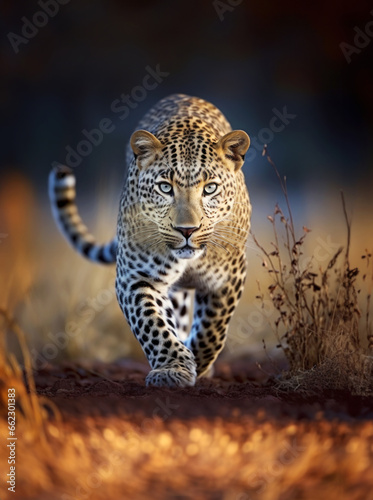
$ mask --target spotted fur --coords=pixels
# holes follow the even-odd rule
[[[245,244],[250,226],[251,207],[241,168],[250,140],[244,131],[233,131],[223,114],[213,105],[201,99],[180,95],[174,95],[162,100],[145,115],[132,136],[127,152],[128,175],[122,191],[118,219],[117,238],[107,245],[97,246],[80,219],[74,201],[73,174],[65,168],[51,173],[50,194],[54,215],[65,236],[84,255],[92,260],[117,263],[116,291],[119,304],[134,334],[139,341],[152,369],[146,379],[147,385],[166,386],[181,386],[194,385],[197,376],[206,375],[225,344],[229,322],[242,293],[246,272]],[[195,289],[194,314],[189,336],[185,336],[189,325],[189,291]]]

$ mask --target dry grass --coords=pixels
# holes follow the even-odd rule
[[[33,209],[35,205],[32,193],[27,183],[17,176],[12,176],[2,186],[0,193],[0,212],[2,216],[2,233],[7,237],[1,242],[0,251],[1,279],[0,298],[0,416],[6,420],[7,413],[8,388],[14,388],[17,396],[17,421],[29,427],[35,435],[40,436],[40,442],[44,450],[46,442],[44,432],[47,412],[43,405],[47,402],[37,397],[35,389],[30,355],[25,336],[15,317],[21,302],[30,290],[33,278],[33,252],[29,242],[32,238],[30,222],[33,216]],[[22,366],[18,363],[21,359],[25,372],[25,377]],[[17,201],[23,199],[24,206]],[[18,360],[14,353],[18,352]]]
[[[346,224],[347,240],[345,248],[340,247],[331,258],[324,269],[316,266],[312,258],[304,262],[303,253],[305,240],[310,230],[303,225],[303,235],[297,236],[292,214],[286,183],[286,178],[282,179],[265,148],[264,153],[275,171],[281,186],[287,209],[287,216],[277,204],[273,216],[267,216],[272,226],[274,240],[270,250],[266,249],[254,238],[263,255],[263,266],[271,276],[271,282],[268,288],[268,294],[277,314],[272,324],[278,343],[278,347],[282,349],[289,363],[289,372],[284,374],[280,387],[301,390],[307,393],[335,390],[347,390],[353,394],[371,395],[373,390],[373,346],[372,327],[370,319],[370,303],[373,278],[373,261],[371,253],[366,250],[362,256],[365,263],[364,274],[358,283],[360,270],[350,266],[351,227],[343,194],[342,199],[343,212]],[[359,302],[360,286],[366,285],[366,310],[363,322]],[[262,291],[257,297],[263,303],[266,296]]]
[[[45,433],[45,429],[48,418],[48,413],[47,409],[52,412],[57,422],[60,422],[59,412],[51,401],[46,398],[37,396],[33,374],[30,354],[26,343],[24,334],[14,319],[10,317],[6,311],[0,310],[0,316],[4,321],[7,327],[16,337],[23,355],[23,369],[15,357],[13,353],[8,351],[5,340],[4,329],[0,333],[0,337],[3,349],[0,350],[0,416],[6,420],[7,418],[7,411],[8,389],[13,387],[15,390],[17,406],[16,417],[17,425],[26,426],[32,434],[37,436],[44,451],[47,444]],[[6,431],[4,435],[9,434]]]

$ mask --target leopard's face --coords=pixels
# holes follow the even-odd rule
[[[152,167],[146,172],[141,172],[139,178],[139,191],[141,207],[144,215],[156,225],[158,238],[165,243],[172,253],[179,258],[195,258],[201,256],[208,245],[220,244],[214,236],[215,226],[227,219],[234,205],[236,186],[234,173],[216,168],[206,172],[204,176],[200,175],[193,181],[193,185],[189,185],[181,180],[180,174],[171,168],[161,169]],[[149,175],[153,182],[148,182]]]
[[[175,257],[185,259],[194,259],[202,256],[208,247],[222,248],[223,237],[221,232],[224,225],[230,225],[229,218],[235,206],[238,172],[243,161],[243,156],[248,146],[249,139],[245,133],[240,131],[232,132],[216,143],[205,143],[198,155],[185,154],[185,147],[178,148],[174,145],[166,146],[148,132],[138,130],[131,142],[137,158],[137,163],[140,170],[138,178],[138,197],[140,205],[141,224],[147,229],[142,232],[144,240],[148,240],[150,245],[166,247]]]

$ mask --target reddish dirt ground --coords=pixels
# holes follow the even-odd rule
[[[108,365],[101,363],[90,365],[66,363],[58,367],[50,367],[38,372],[35,379],[38,394],[50,398],[66,418],[85,415],[96,416],[105,416],[125,414],[129,416],[136,415],[140,418],[153,417],[158,399],[172,398],[173,406],[164,412],[173,418],[189,419],[198,417],[211,418],[229,418],[235,415],[248,413],[253,415],[261,409],[271,413],[272,418],[281,419],[291,418],[293,419],[314,418],[318,412],[323,412],[324,418],[359,419],[373,419],[373,400],[366,398],[354,397],[346,393],[321,394],[308,398],[295,392],[280,393],[276,387],[272,366],[266,363],[260,367],[251,360],[243,360],[233,365],[222,363],[217,364],[214,375],[211,379],[199,379],[195,387],[180,389],[163,389],[145,386],[145,378],[150,368],[145,364],[128,360]],[[162,417],[160,409],[155,415]]]

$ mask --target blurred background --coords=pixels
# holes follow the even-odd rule
[[[243,166],[253,205],[253,232],[265,243],[271,241],[270,226],[266,217],[283,198],[275,174],[261,151],[264,142],[282,175],[287,175],[292,206],[297,226],[311,228],[309,251],[318,266],[326,265],[338,246],[345,243],[345,230],[339,192],[343,188],[353,223],[353,258],[359,259],[365,248],[372,248],[373,126],[373,16],[368,2],[313,2],[311,7],[297,2],[211,0],[149,1],[131,2],[115,0],[50,0],[12,2],[5,0],[0,5],[0,41],[1,73],[0,104],[3,127],[0,139],[0,211],[1,307],[11,311],[26,331],[35,355],[44,351],[43,359],[51,361],[70,355],[110,360],[118,356],[141,355],[119,311],[113,290],[114,270],[94,266],[73,253],[57,232],[50,215],[47,196],[47,176],[54,162],[65,163],[74,156],[81,212],[101,241],[115,233],[117,204],[125,172],[125,148],[134,127],[146,111],[161,98],[175,92],[199,96],[219,106],[234,128],[246,130],[253,142]],[[248,288],[232,327],[240,339],[228,350],[235,355],[247,346],[258,350],[268,314],[258,313],[255,305],[256,279],[263,279],[259,254],[252,241],[247,245],[250,264]],[[110,120],[110,130],[94,145],[82,145],[91,131],[98,128],[104,119]],[[144,93],[139,89],[150,69],[161,74],[155,88]],[[119,112],[121,94],[132,96],[131,105]],[[64,332],[68,342],[55,349],[59,332]],[[75,335],[65,334],[71,322],[79,326]]]

